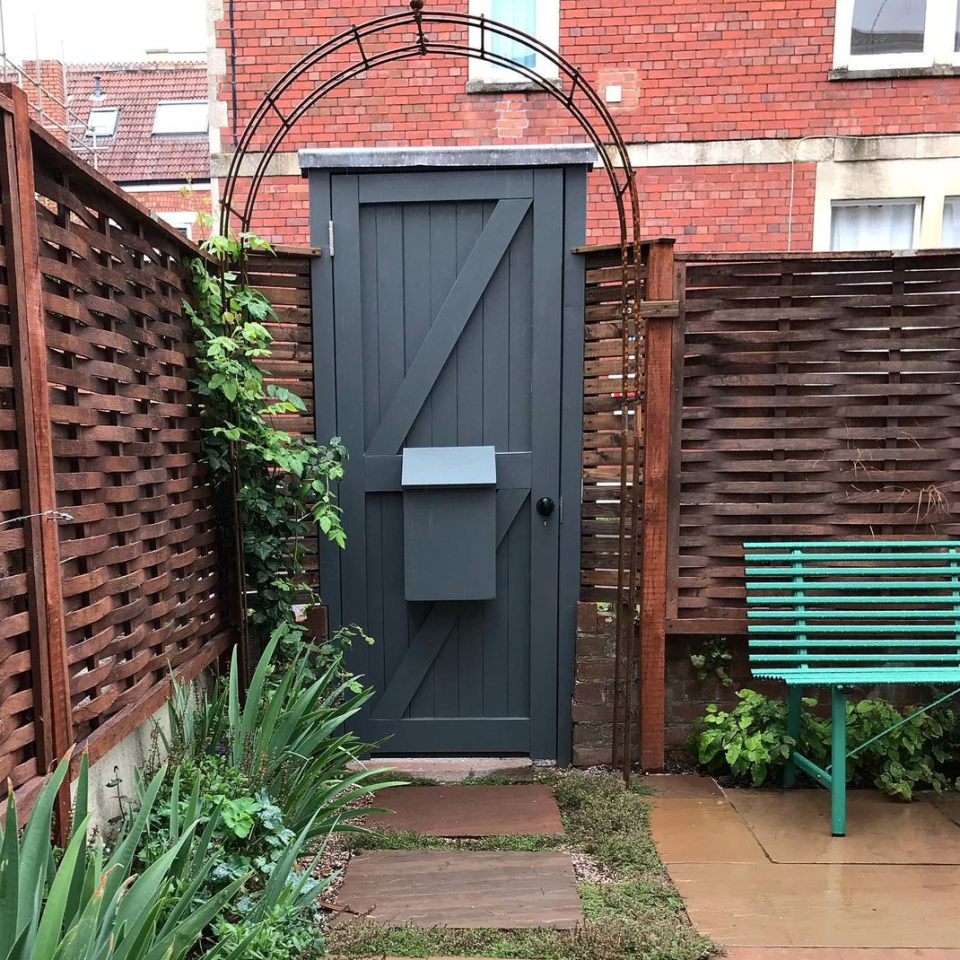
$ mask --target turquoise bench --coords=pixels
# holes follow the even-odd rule
[[[749,654],[752,676],[784,680],[788,689],[788,735],[796,741],[800,733],[803,687],[830,687],[833,729],[830,766],[825,771],[795,750],[786,763],[784,785],[793,786],[798,768],[831,790],[831,832],[838,837],[846,834],[846,760],[875,740],[957,693],[958,688],[848,753],[846,746],[846,693],[850,687],[884,684],[960,684],[960,542],[929,540],[872,540],[864,541],[750,542],[744,543]]]

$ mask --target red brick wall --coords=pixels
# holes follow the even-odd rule
[[[62,142],[67,142],[67,134],[62,128],[68,125],[67,120],[64,68],[60,61],[46,60],[42,61],[26,61],[21,65],[26,76],[20,80],[20,85],[26,94],[30,108],[30,118],[51,131],[52,135]],[[42,90],[37,89],[38,82]],[[78,130],[78,135],[82,135],[82,131]]]
[[[196,212],[208,216],[212,216],[212,202],[210,190],[165,190],[136,192],[131,196],[154,213],[163,213]],[[206,239],[210,234],[210,225],[198,216],[193,228],[193,240]]]
[[[638,4],[621,0],[589,5],[562,0],[560,50],[602,91],[609,82],[623,86],[623,101],[609,106],[628,142],[654,142],[956,131],[957,78],[939,78],[830,81],[835,0],[692,0]],[[509,143],[584,139],[581,130],[560,104],[544,93],[466,94],[467,60],[438,57],[380,68],[368,77],[347,82],[309,112],[283,144],[286,151],[311,146]],[[676,234],[681,251],[723,245],[736,249],[785,249],[789,164],[750,167],[656,168],[641,170],[644,234]],[[403,8],[403,4],[253,0],[235,0],[236,92],[240,129],[273,81],[315,45],[352,24]],[[285,222],[282,195],[260,200],[256,228],[276,239],[306,241],[305,230]],[[813,168],[797,170],[794,248],[810,247]],[[591,239],[612,239],[610,208],[595,186],[591,191]],[[294,89],[300,97],[357,55],[353,44]],[[364,44],[368,54],[411,38],[409,28]],[[218,25],[218,43],[230,54],[229,25]],[[220,99],[232,102],[229,74],[220,84]],[[466,10],[466,0],[452,0],[443,7]],[[432,37],[454,35],[430,27]],[[223,132],[224,151],[230,144],[229,128]]]

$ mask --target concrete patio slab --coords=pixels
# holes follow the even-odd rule
[[[722,798],[690,799],[660,798],[654,806],[651,815],[651,828],[662,860],[667,863],[767,863],[767,858],[761,846],[731,804]]]
[[[387,788],[376,795],[376,804],[395,812],[369,814],[367,826],[413,831],[428,836],[451,837],[478,837],[502,835],[561,835],[564,831],[558,806],[551,788],[543,784],[516,784],[512,785],[461,785]]]
[[[642,785],[656,790],[659,797],[675,799],[721,798],[723,794],[718,784],[712,778],[693,774],[651,774],[640,777],[640,781]]]
[[[405,777],[423,777],[446,783],[451,783],[470,778],[496,776],[517,780],[532,779],[536,768],[529,758],[512,757],[500,758],[470,757],[464,758],[443,757],[439,758],[386,758],[362,763],[356,762],[349,764],[352,770],[385,768],[396,772],[399,780]]]
[[[699,931],[718,942],[740,946],[794,946],[848,948],[955,948],[958,940],[957,906],[960,901],[960,866],[890,866],[835,864],[708,863],[674,863],[667,869],[683,898],[690,918]]]
[[[960,960],[960,949],[940,949],[834,948],[786,947],[733,947],[726,952],[726,960]]]
[[[405,851],[373,851],[351,859],[338,899],[340,905],[371,920],[388,925],[412,924],[423,927],[490,928],[505,929],[530,928],[572,929],[584,921],[571,858],[563,853],[521,853],[470,851]],[[339,914],[336,922],[349,922],[348,914]]]
[[[952,792],[954,793],[944,794],[939,796],[934,793],[924,795],[922,799],[931,803],[956,825],[960,826],[960,793]]]
[[[767,791],[731,788],[726,795],[772,861],[779,863],[918,864],[960,864],[960,828],[932,804],[919,802],[904,803],[891,800],[877,791],[852,791],[848,794],[847,837],[835,838],[830,835],[830,794],[826,791],[815,790]]]

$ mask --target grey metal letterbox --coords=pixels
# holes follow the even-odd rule
[[[401,483],[403,491],[405,600],[481,600],[495,598],[496,588],[496,460],[494,446],[461,447],[405,448],[403,454]]]

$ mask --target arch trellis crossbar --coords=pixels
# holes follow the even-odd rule
[[[510,70],[560,102],[578,122],[596,148],[612,190],[620,232],[622,370],[620,386],[620,494],[616,676],[614,760],[621,756],[625,773],[631,767],[630,725],[633,656],[634,613],[637,603],[639,548],[636,535],[640,496],[637,482],[641,467],[643,331],[638,303],[642,272],[640,252],[639,204],[635,173],[624,140],[611,113],[593,86],[571,62],[530,34],[482,16],[448,11],[423,12],[423,0],[411,0],[411,10],[381,16],[351,27],[317,46],[288,69],[274,84],[255,109],[237,143],[222,191],[220,230],[226,236],[236,219],[242,233],[250,230],[259,191],[271,161],[296,123],[315,105],[339,86],[381,66],[428,56],[480,59]],[[549,77],[490,49],[492,36],[515,42],[537,54],[536,63],[552,65],[558,77]],[[352,58],[287,109],[285,100],[300,80],[338,55]],[[431,38],[428,29],[466,32],[466,42]],[[373,42],[401,30],[399,43],[371,53]],[[249,181],[242,208],[238,210],[237,192],[240,181]],[[252,173],[245,172],[247,155],[256,160]],[[591,122],[589,111],[593,109],[600,123]],[[631,259],[631,240],[636,247]]]

